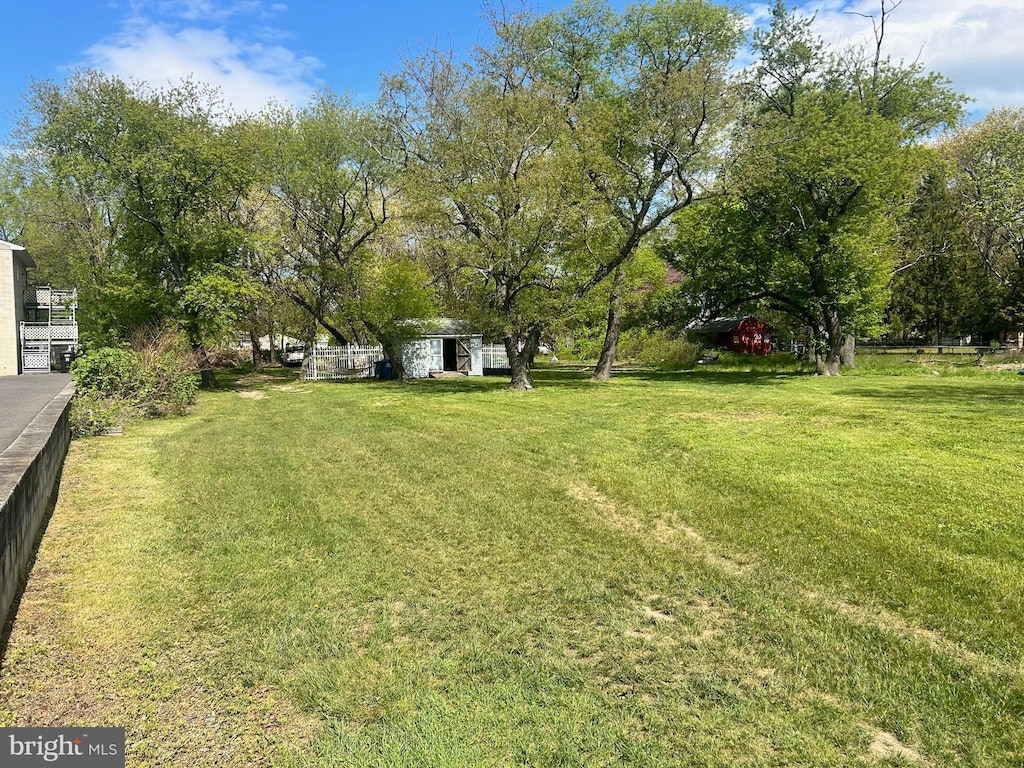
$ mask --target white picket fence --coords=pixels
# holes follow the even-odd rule
[[[369,378],[374,376],[376,363],[385,358],[383,348],[379,346],[346,345],[316,349],[305,357],[302,369],[302,379],[307,380],[333,380],[351,378]],[[486,369],[501,369],[510,367],[504,345],[483,345],[482,350],[482,367]]]
[[[482,350],[482,367],[485,369],[501,369],[508,368],[509,364],[506,350],[504,345],[495,344],[483,345]]]
[[[316,349],[307,354],[303,362],[302,375],[304,380],[331,380],[351,378],[368,378],[374,376],[376,363],[384,359],[383,349],[379,346],[346,345]]]

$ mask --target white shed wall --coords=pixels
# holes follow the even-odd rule
[[[443,339],[439,337],[432,337],[409,340],[403,343],[401,350],[403,365],[409,378],[426,378],[432,370],[443,370]],[[470,336],[471,362],[469,376],[483,376],[483,339],[482,335]]]
[[[404,342],[401,349],[402,363],[409,378],[425,378],[429,376],[432,359],[430,341],[426,339],[415,339]]]

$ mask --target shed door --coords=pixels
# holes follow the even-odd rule
[[[444,370],[443,339],[428,339],[429,355],[428,371],[439,371]]]
[[[471,343],[469,338],[458,338],[456,347],[457,361],[457,371],[467,373],[471,373],[472,363]]]

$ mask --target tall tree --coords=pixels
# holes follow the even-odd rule
[[[69,182],[105,204],[110,249],[120,257],[114,266],[122,284],[145,295],[161,298],[150,305],[150,321],[174,321],[182,327],[198,357],[204,386],[215,385],[214,371],[207,354],[210,329],[200,293],[217,282],[212,277],[237,266],[246,235],[231,218],[253,181],[252,149],[229,129],[229,116],[214,93],[189,81],[165,90],[152,90],[92,71],[72,74],[64,84],[35,83],[30,99],[35,121],[30,130],[34,147],[45,158],[50,174],[63,185]]]
[[[573,291],[569,287],[578,271],[574,256],[585,251],[568,247],[582,218],[574,175],[562,158],[563,125],[557,103],[535,83],[536,64],[526,46],[507,44],[507,36],[491,49],[479,49],[471,64],[458,64],[450,54],[427,53],[387,80],[380,108],[394,129],[396,156],[407,173],[409,215],[418,219],[420,247],[431,254],[437,284],[444,287],[446,303],[504,341],[511,368],[511,387],[532,389],[531,363],[545,327],[564,312]],[[522,31],[522,19],[506,21]]]
[[[1001,309],[1004,320],[1018,327],[1024,326],[1024,108],[995,110],[978,123],[961,130],[942,144],[942,149],[955,168],[952,189],[959,203],[965,225],[978,254],[1001,288]]]
[[[663,0],[628,6],[622,14],[614,14],[605,3],[581,2],[541,19],[533,30],[532,43],[547,53],[539,58],[544,85],[555,89],[578,161],[593,197],[592,205],[609,219],[606,245],[593,272],[578,287],[581,295],[610,276],[614,287],[610,290],[604,344],[593,378],[607,381],[614,361],[622,314],[621,304],[625,267],[645,240],[705,192],[718,164],[716,152],[722,149],[723,130],[734,115],[736,100],[728,72],[743,36],[739,15],[727,7],[697,0]]]
[[[0,155],[0,239],[9,242],[19,242],[24,234],[27,217],[25,207],[25,188],[28,180],[11,155]]]
[[[996,328],[998,312],[998,285],[971,240],[965,221],[964,205],[956,192],[945,162],[937,162],[923,179],[906,215],[900,219],[898,244],[900,253],[891,278],[891,297],[886,315],[890,333],[901,339],[924,339],[937,344],[946,336],[990,336]]]
[[[856,332],[868,332],[881,321],[886,289],[895,258],[895,219],[907,206],[923,167],[914,145],[941,125],[956,121],[963,102],[938,74],[924,74],[919,64],[899,65],[881,54],[886,20],[891,9],[883,2],[876,30],[876,49],[830,52],[811,31],[811,19],[798,17],[777,1],[769,28],[756,32],[754,46],[758,59],[751,71],[746,112],[732,141],[737,160],[723,179],[729,200],[702,214],[698,229],[705,229],[716,249],[702,249],[692,242],[678,244],[692,271],[709,276],[715,269],[706,261],[724,253],[723,266],[732,265],[733,275],[717,271],[717,284],[726,284],[721,307],[762,302],[789,314],[809,328],[819,374],[836,375],[849,338]]]
[[[265,179],[274,201],[264,219],[269,244],[280,258],[269,261],[284,292],[340,343],[352,342],[361,331],[352,325],[352,311],[362,289],[359,281],[367,275],[364,265],[378,258],[380,242],[401,189],[390,165],[385,162],[380,151],[380,131],[372,116],[343,97],[325,91],[317,94],[308,106],[298,111],[280,110],[268,117],[268,134],[272,149],[266,157]]]

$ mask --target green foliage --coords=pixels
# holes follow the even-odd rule
[[[389,339],[397,342],[415,332],[405,320],[430,318],[435,315],[433,294],[429,287],[430,278],[424,268],[410,260],[387,261],[370,267],[376,274],[363,278],[368,290],[353,307],[353,320],[362,322],[368,326],[375,337],[383,343]]]
[[[24,188],[27,182],[25,175],[11,156],[5,154],[0,156],[0,240],[20,244],[27,222]]]
[[[632,328],[623,332],[619,344],[619,355],[622,360],[671,368],[693,368],[704,352],[703,346],[688,339],[684,336],[677,336],[667,331],[649,330],[645,328]]]
[[[923,155],[913,144],[958,114],[964,99],[950,91],[939,75],[921,75],[918,65],[903,69],[881,55],[882,28],[873,57],[860,50],[831,55],[810,31],[810,20],[790,14],[780,1],[774,8],[771,27],[755,35],[755,49],[760,58],[753,68],[746,113],[732,140],[737,160],[723,180],[727,197],[681,222],[675,250],[683,267],[714,311],[767,307],[785,312],[810,329],[821,373],[837,373],[843,343],[850,334],[873,335],[881,329],[889,279],[896,257],[896,222],[904,210],[922,172]]]
[[[903,255],[895,267],[891,283],[891,296],[887,319],[891,335],[898,339],[920,339],[935,343],[948,336],[988,337],[1002,326],[998,321],[1000,292],[999,283],[972,242],[967,220],[970,216],[955,190],[948,167],[938,163],[924,178],[913,201],[899,226],[899,244]]]
[[[72,374],[77,390],[83,393],[90,393],[104,397],[123,399],[131,401],[143,387],[143,377],[139,364],[138,356],[130,350],[117,348],[103,347],[88,352],[76,358],[72,365]]]
[[[185,331],[192,347],[200,348],[225,322],[209,302],[210,276],[240,266],[246,238],[242,200],[253,182],[255,153],[251,134],[231,121],[213,90],[188,81],[159,91],[96,72],[75,72],[61,85],[40,81],[31,89],[28,157],[38,164],[37,200],[41,210],[69,213],[66,221],[73,222],[87,235],[68,252],[69,270],[83,298],[83,311],[92,321],[89,336],[124,341],[141,326],[174,323]],[[44,240],[52,233],[53,246],[42,249],[44,254],[58,253],[58,246],[74,238],[74,226],[65,232],[60,225],[48,225],[32,235]],[[135,293],[137,298],[122,305],[126,291]]]
[[[671,331],[639,327],[623,330],[618,345],[618,359],[625,364],[631,363],[670,369],[685,369],[694,367],[705,351],[703,346]],[[593,337],[577,337],[567,344],[559,347],[556,352],[560,361],[575,361],[591,363],[597,359],[601,350],[603,339],[598,335]]]
[[[72,376],[76,386],[76,400],[81,399],[72,412],[72,430],[77,435],[97,434],[110,427],[136,416],[151,418],[172,415],[183,415],[199,394],[195,363],[187,343],[180,334],[164,332],[149,336],[138,334],[131,349],[103,347],[91,350],[75,359],[72,365]]]
[[[940,147],[953,166],[952,189],[961,208],[964,225],[981,259],[1000,286],[999,300],[1004,320],[1017,326],[1024,325],[1024,108],[995,110],[978,123],[960,130]]]
[[[212,346],[222,345],[242,323],[252,307],[266,300],[269,293],[264,286],[251,279],[241,267],[231,267],[217,263],[210,271],[199,275],[187,284],[182,294],[182,306],[196,319],[202,335],[200,340]]]
[[[259,224],[262,266],[286,297],[311,318],[332,333],[338,342],[349,341],[360,332],[358,307],[362,296],[376,289],[372,280],[379,275],[381,260],[409,258],[402,248],[390,247],[387,236],[392,223],[394,201],[402,189],[395,166],[384,161],[381,148],[385,132],[368,110],[353,105],[350,100],[325,91],[316,94],[309,106],[300,110],[277,110],[264,117],[263,126],[269,148],[262,158],[262,181],[270,196]]]

